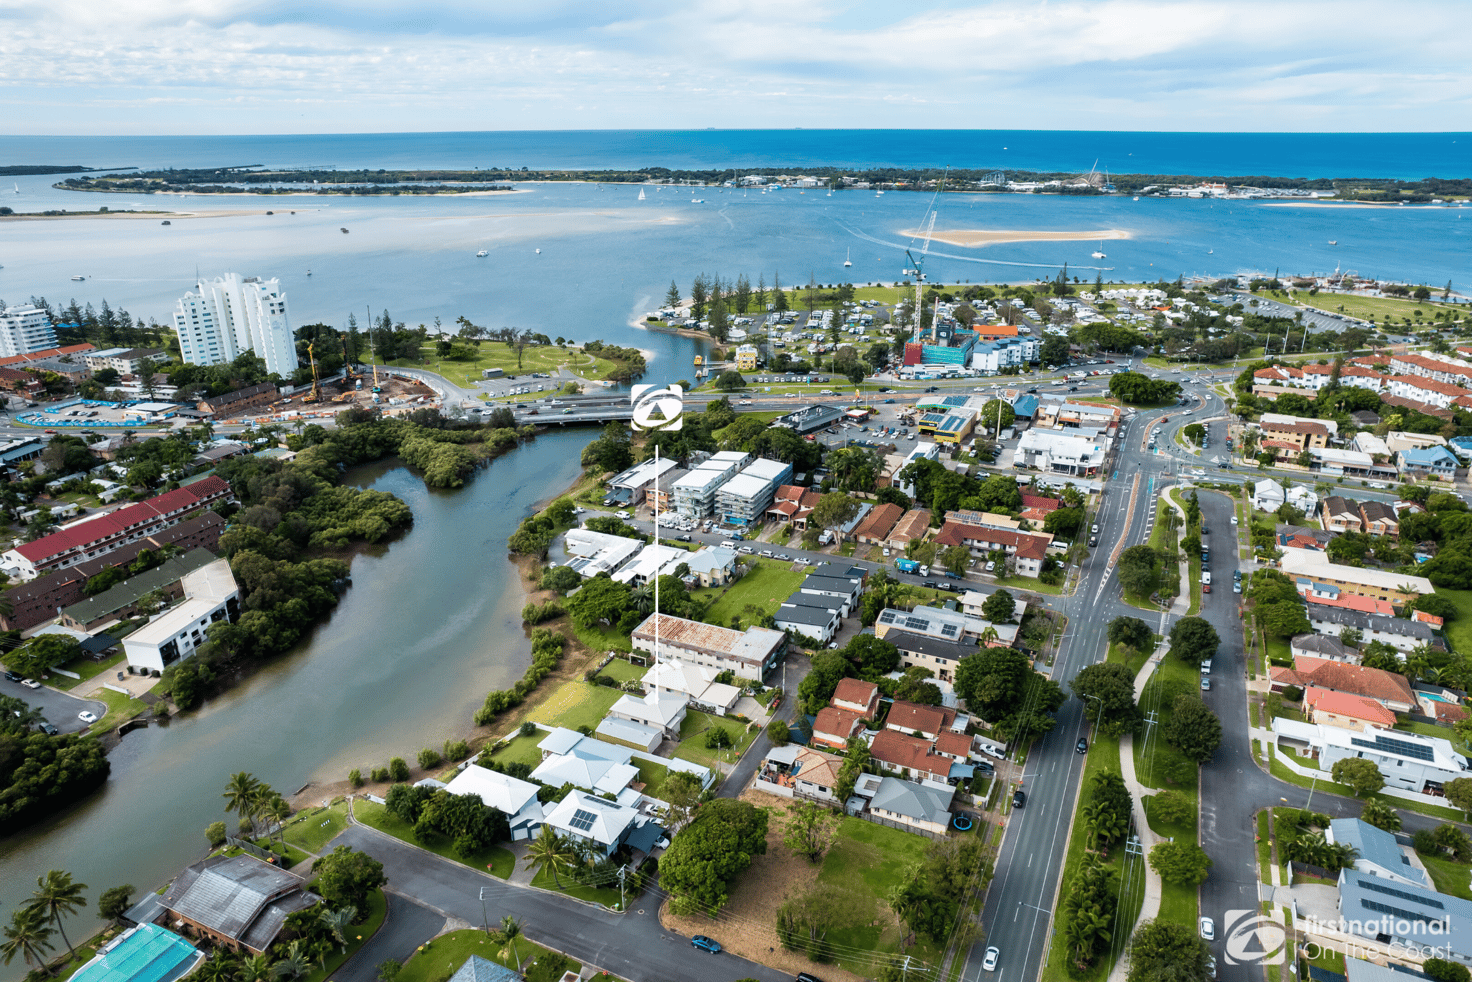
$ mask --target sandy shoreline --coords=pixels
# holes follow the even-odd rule
[[[85,219],[127,219],[138,220],[142,219],[165,220],[197,218],[231,217],[249,215],[265,215],[267,210],[218,210],[191,212],[157,211],[149,212],[85,212],[54,214],[17,214],[0,216],[0,222],[68,220]]]
[[[1300,208],[1329,207],[1340,209],[1397,209],[1402,207],[1409,208],[1445,208],[1450,206],[1445,204],[1435,205],[1430,203],[1402,204],[1395,202],[1340,201],[1329,199],[1260,202],[1259,205],[1265,207],[1296,207]]]
[[[1071,231],[1004,230],[969,229],[936,230],[931,236],[931,240],[966,248],[996,244],[1041,241],[1077,241],[1131,239],[1132,233],[1122,229]],[[901,230],[900,235],[915,238],[921,237],[926,233],[918,229]]]

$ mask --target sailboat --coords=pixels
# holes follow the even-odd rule
[[[638,200],[646,200],[646,195],[644,189],[641,188],[638,196]]]
[[[18,187],[18,183],[14,183],[14,192],[15,194],[19,194],[20,192]]]
[[[1337,240],[1329,240],[1329,245],[1333,246],[1337,246]]]
[[[488,256],[488,251],[484,249],[477,251],[476,256],[478,258],[483,258]]]
[[[1102,239],[1099,245],[1099,249],[1091,254],[1092,258],[1099,259],[1107,258],[1106,254],[1102,250]]]
[[[846,250],[846,256],[844,264],[845,267],[851,267],[852,263],[849,256],[850,250]]]

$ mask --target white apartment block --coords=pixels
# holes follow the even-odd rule
[[[6,308],[0,315],[0,357],[12,357],[58,347],[57,338],[46,311],[29,305]]]
[[[239,591],[227,559],[220,559],[184,576],[181,584],[186,599],[125,638],[123,644],[130,669],[141,672],[161,672],[170,664],[194,654],[197,648],[208,640],[207,631],[213,623],[227,619],[234,621],[239,615]]]
[[[734,476],[751,460],[750,455],[737,451],[725,451],[716,454],[690,471],[672,486],[675,511],[682,515],[695,518],[703,518],[712,514],[717,490]]]
[[[264,361],[268,372],[288,376],[299,366],[287,309],[287,300],[276,279],[266,280],[232,273],[209,281],[199,280],[196,292],[187,293],[178,301],[174,317],[174,326],[179,339],[182,359],[187,363],[204,365],[229,363],[245,351],[252,351]]]
[[[792,464],[760,457],[719,488],[716,493],[715,511],[723,523],[745,527],[760,523],[773,500],[776,488],[791,479],[793,472]]]

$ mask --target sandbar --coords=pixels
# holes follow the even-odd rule
[[[994,244],[1039,241],[1078,241],[1128,239],[1133,237],[1130,231],[1119,229],[1068,231],[954,229],[934,231],[930,236],[931,240],[961,247],[979,247]],[[908,229],[900,232],[902,236],[917,238],[925,236],[923,230]]]
[[[159,211],[140,212],[134,211],[84,212],[52,214],[42,214],[36,213],[4,215],[0,217],[0,222],[9,221],[41,221],[75,219],[140,219],[165,220],[196,218],[230,217],[248,215],[266,215],[266,210],[213,210],[193,212]]]
[[[1283,201],[1273,201],[1259,202],[1259,206],[1270,207],[1331,207],[1337,209],[1362,209],[1407,208],[1419,207],[1424,208],[1445,208],[1446,204],[1436,205],[1429,202],[1417,203],[1342,201],[1330,199],[1319,199],[1317,200]]]

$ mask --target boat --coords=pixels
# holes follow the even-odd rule
[[[844,264],[845,267],[851,267],[852,265],[851,258],[850,260],[849,250],[846,250],[846,256]]]
[[[638,200],[646,200],[645,190],[641,188],[638,196]]]
[[[1208,252],[1208,254],[1214,254],[1214,249],[1209,249]]]
[[[695,204],[704,203],[704,199],[692,198],[691,203]]]
[[[1139,201],[1140,197],[1136,194],[1133,198],[1133,201]]]
[[[488,250],[483,249],[476,252],[476,257],[483,258],[488,256]]]
[[[306,274],[307,278],[312,276],[312,271],[310,268],[306,270]]]
[[[343,234],[348,234],[349,230],[347,227],[341,227],[340,230]]]
[[[169,220],[163,220],[160,224],[166,226],[171,225],[171,221]]]
[[[1098,249],[1091,254],[1092,258],[1099,259],[1107,258],[1106,254],[1102,250],[1102,239]]]
[[[82,275],[73,275],[70,280],[77,281],[84,281],[86,277]]]
[[[1337,246],[1337,240],[1329,240],[1329,245],[1333,246]]]
[[[535,249],[535,254],[541,255],[541,250],[542,249],[539,248]]]
[[[18,187],[18,183],[14,183],[14,192],[15,194],[19,194],[20,192]]]

